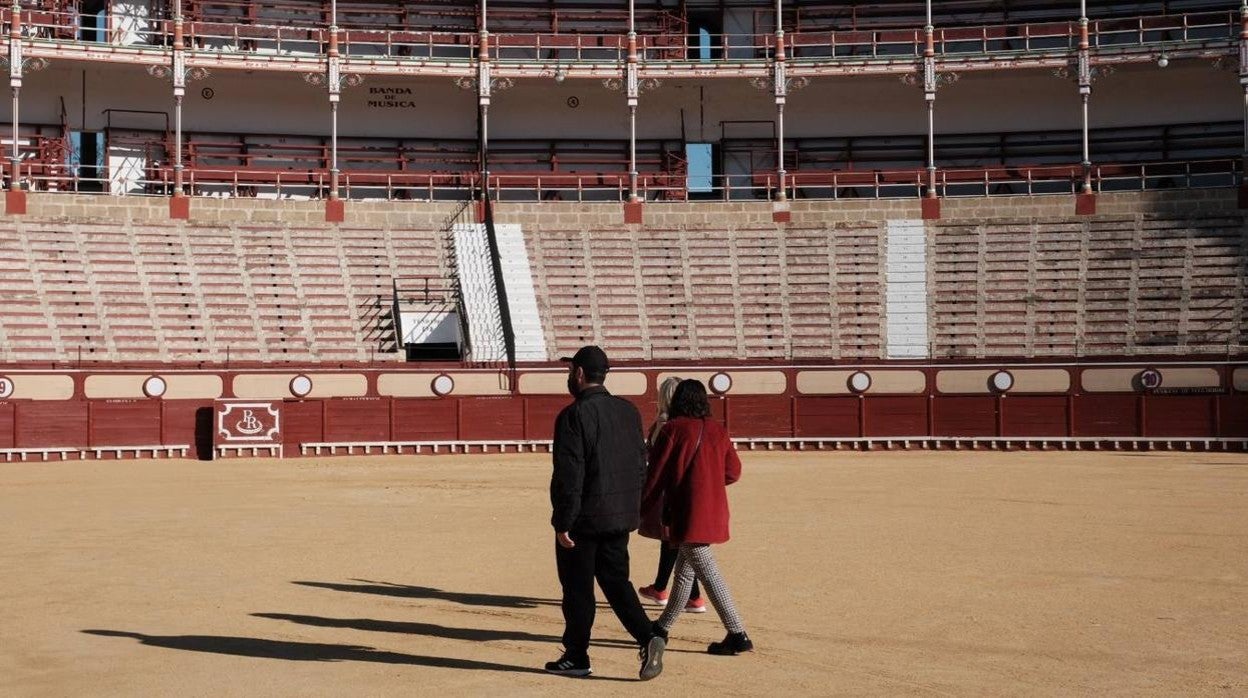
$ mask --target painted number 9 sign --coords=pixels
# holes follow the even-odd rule
[[[14,384],[12,380],[6,376],[0,376],[0,399],[5,399],[10,397],[14,392]]]

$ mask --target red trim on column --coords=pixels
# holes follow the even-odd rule
[[[25,215],[27,212],[27,195],[25,191],[20,189],[11,189],[6,192],[6,215]]]
[[[932,196],[926,196],[921,199],[921,216],[923,220],[939,220],[941,217],[941,201],[938,197]]]
[[[190,211],[190,198],[184,195],[176,194],[169,199],[169,210],[171,219],[184,220],[189,219]]]
[[[325,221],[331,223],[342,223],[345,219],[345,204],[344,200],[337,198],[330,198],[326,200],[325,213]]]
[[[625,224],[643,224],[643,201],[629,201],[624,203],[624,220]]]
[[[774,223],[791,223],[791,211],[787,210],[773,210],[772,218]]]
[[[1076,195],[1075,214],[1079,216],[1088,216],[1097,214],[1097,195],[1094,193],[1082,193]]]

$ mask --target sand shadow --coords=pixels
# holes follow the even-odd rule
[[[560,600],[506,595],[447,591],[430,587],[406,585],[355,579],[356,584],[306,581],[294,581],[293,584],[345,592],[362,593],[409,598],[443,600],[465,605],[520,609],[525,608],[537,608],[543,606],[560,606]]]
[[[300,624],[321,627],[346,628],[368,631],[409,634],[475,642],[509,641],[559,644],[562,640],[559,636],[533,633],[520,630],[498,630],[452,627],[420,622],[389,621],[370,619],[346,619],[275,613],[252,613],[254,617],[287,621]],[[590,644],[602,647],[636,649],[636,643],[622,640],[593,640]]]
[[[447,668],[547,675],[542,669],[459,658],[416,655],[379,650],[365,646],[284,641],[242,637],[190,635],[163,636],[111,630],[87,629],[80,632],[99,636],[132,638],[144,645],[179,650],[292,661],[332,662],[354,661]]]

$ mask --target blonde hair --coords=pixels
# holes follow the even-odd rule
[[[650,430],[647,440],[648,445],[653,446],[659,432],[667,421],[672,399],[676,389],[682,379],[678,377],[668,377],[659,386],[657,392],[657,413],[656,418]]]
[[[664,420],[670,408],[672,398],[677,387],[682,379],[676,376],[672,376],[665,379],[660,385],[657,391],[657,404],[659,417]]]

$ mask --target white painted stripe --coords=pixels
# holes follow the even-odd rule
[[[549,358],[540,314],[538,308],[532,272],[521,226],[516,224],[498,224],[495,228],[511,319],[516,341],[516,359],[527,361],[543,361]]]
[[[457,271],[468,328],[471,358],[476,361],[501,361],[507,358],[498,311],[497,294],[494,281],[485,226],[478,224],[460,224],[453,227]]]
[[[910,220],[887,221],[885,269],[886,273],[885,324],[887,358],[929,358],[929,351],[927,328],[927,283],[926,229],[922,221]]]

